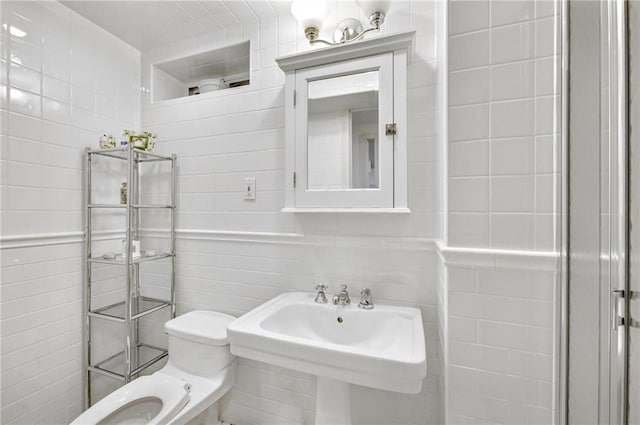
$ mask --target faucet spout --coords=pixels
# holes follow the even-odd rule
[[[332,301],[334,305],[338,305],[343,306],[350,304],[350,298],[349,294],[347,290],[347,285],[342,284],[340,292],[334,296]]]

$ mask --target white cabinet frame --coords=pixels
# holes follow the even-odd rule
[[[282,211],[291,212],[409,212],[407,200],[407,63],[411,44],[415,35],[415,31],[382,36],[362,41],[308,51],[276,59],[279,66],[285,73],[285,107],[286,111],[285,146],[285,205]],[[379,66],[383,66],[380,82],[379,125],[382,130],[379,144],[381,150],[387,142],[392,142],[392,156],[385,159],[393,161],[392,194],[385,193],[385,177],[380,175],[380,190],[366,189],[355,189],[301,192],[301,188],[307,188],[306,169],[303,177],[298,169],[299,158],[304,154],[300,151],[302,145],[306,148],[306,94],[299,93],[295,83],[304,75],[306,79],[321,78],[320,72],[325,72],[328,76],[354,72],[365,63],[371,64],[370,60],[378,61],[376,65],[365,69],[375,69]],[[392,79],[389,83],[392,87],[390,95],[392,101],[389,105],[383,106],[383,83],[388,78]],[[391,122],[396,124],[396,133],[394,137],[384,135],[384,126]],[[391,71],[389,74],[385,65],[380,65],[380,57],[386,57],[384,53],[389,54]],[[391,108],[393,120],[389,122],[382,120],[384,108]],[[305,125],[298,124],[298,118],[303,114],[296,109],[305,107]],[[372,194],[378,192],[379,199]],[[300,139],[299,135],[304,135],[304,139]]]

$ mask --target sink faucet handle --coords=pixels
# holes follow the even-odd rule
[[[341,291],[345,291],[347,290],[347,286],[346,284],[342,284],[340,285]]]
[[[366,309],[373,309],[374,305],[372,300],[371,291],[369,288],[361,288],[360,293],[361,299],[358,305],[359,308]]]
[[[315,301],[317,303],[327,303],[328,301],[325,292],[327,288],[328,290],[328,286],[324,284],[317,284],[315,288],[318,292],[316,296]]]

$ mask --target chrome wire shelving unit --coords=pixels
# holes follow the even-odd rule
[[[176,155],[162,155],[138,149],[131,146],[107,150],[87,148],[85,152],[85,189],[86,193],[85,238],[86,251],[85,294],[85,407],[92,406],[92,373],[99,374],[127,383],[136,377],[139,373],[168,355],[165,348],[142,342],[139,333],[139,319],[162,309],[169,309],[171,318],[175,318],[175,223]],[[115,160],[126,161],[127,203],[92,203],[92,182],[93,174],[92,163],[96,156],[105,157]],[[125,213],[124,246],[123,253],[92,253],[92,240],[94,233],[92,212],[99,209],[120,210]],[[134,257],[132,241],[141,239],[140,212],[144,209],[163,209],[169,211],[169,222],[170,252],[143,252],[140,257]],[[92,269],[95,264],[103,264],[126,268],[125,286],[122,301],[97,308],[92,306]],[[140,204],[141,187],[140,174],[140,164],[159,161],[170,162],[171,172],[168,204]],[[140,263],[170,259],[170,290],[169,299],[159,299],[140,295]],[[93,319],[118,323],[124,327],[124,349],[105,358],[92,359],[92,323]]]

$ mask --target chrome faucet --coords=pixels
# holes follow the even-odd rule
[[[365,309],[369,310],[374,308],[374,305],[372,299],[371,292],[369,288],[363,288],[360,292],[361,299],[358,305],[359,308]]]
[[[347,285],[342,284],[340,292],[334,296],[332,301],[334,305],[340,305],[342,306],[350,304],[350,298],[349,294],[347,290]]]
[[[328,301],[325,292],[328,287],[327,285],[323,284],[317,284],[315,288],[318,292],[316,296],[315,301],[317,303],[327,303]]]

